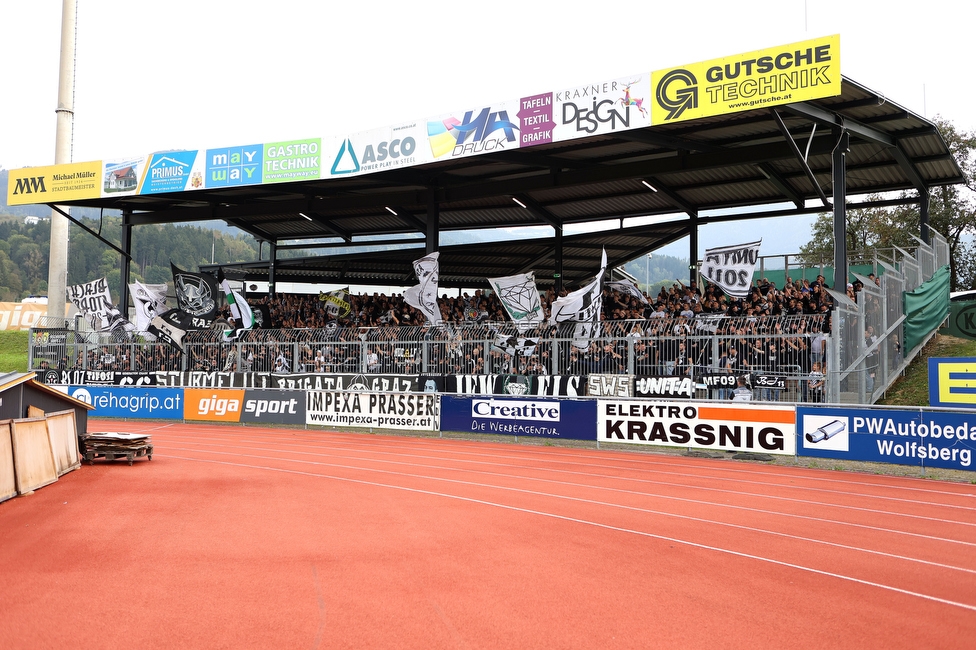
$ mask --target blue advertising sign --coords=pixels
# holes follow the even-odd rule
[[[914,410],[888,409],[824,408],[797,406],[797,433],[801,439],[796,451],[801,456],[807,456],[899,464],[962,470],[973,470],[973,453],[976,448],[976,414]]]
[[[149,419],[183,419],[183,388],[173,388],[103,386],[70,386],[67,391],[70,396],[92,405],[95,409],[89,412],[89,417],[144,418]]]
[[[940,358],[930,357],[928,361],[929,393],[930,406],[935,406],[971,408],[976,408],[976,358]]]
[[[184,191],[190,178],[197,152],[198,151],[176,151],[153,154],[147,168],[141,191],[142,194],[152,194]]]
[[[441,400],[441,431],[462,431],[492,434],[585,440],[596,440],[596,404],[594,400],[541,399],[528,396],[523,397],[479,396],[458,396],[442,395]]]

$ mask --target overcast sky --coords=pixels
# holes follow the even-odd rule
[[[472,3],[417,0],[406,2],[323,2],[316,0],[169,0],[162,2],[78,0],[73,161],[119,158],[170,149],[196,149],[345,134],[474,107],[489,103],[839,33],[842,74],[927,118],[940,114],[965,130],[976,130],[975,85],[970,77],[975,9],[967,2],[932,0],[914,5],[873,0],[707,0],[679,3],[548,1]],[[3,1],[0,5],[0,60],[6,75],[0,113],[0,167],[8,169],[54,162],[61,0]],[[792,241],[783,250],[767,252],[796,252]],[[702,246],[711,245],[704,228]]]
[[[970,77],[975,9],[967,2],[929,0],[914,6],[866,0],[727,0],[674,3],[536,1],[476,3],[413,0],[409,2],[368,2],[173,0],[158,2],[78,0],[74,161],[97,160],[170,149],[189,149],[351,133],[473,106],[836,33],[841,35],[841,73],[913,111],[931,117],[938,113],[966,129],[976,129],[975,88]],[[0,122],[0,167],[11,168],[54,163],[61,1],[3,2],[0,8],[0,59],[6,72]]]

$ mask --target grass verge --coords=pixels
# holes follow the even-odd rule
[[[26,372],[28,368],[28,331],[14,331],[0,330],[0,372]]]
[[[945,334],[937,334],[922,350],[908,368],[903,376],[892,385],[878,404],[888,406],[927,406],[929,402],[928,371],[927,358],[932,357],[976,357],[976,340],[962,339]]]

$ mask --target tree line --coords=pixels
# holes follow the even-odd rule
[[[195,270],[202,264],[252,261],[258,259],[258,244],[251,235],[227,233],[193,226],[141,225],[134,229],[131,250],[130,280],[151,283],[172,283],[171,262],[183,269]],[[50,219],[42,219],[36,223],[25,223],[23,216],[0,216],[0,301],[17,301],[29,295],[47,295],[50,237]],[[72,286],[106,276],[113,296],[118,296],[121,288],[122,256],[89,233],[72,223],[69,228],[67,284]],[[121,217],[106,216],[99,219],[80,219],[85,225],[115,245],[120,246]]]

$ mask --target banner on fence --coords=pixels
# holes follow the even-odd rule
[[[60,370],[50,369],[37,372],[37,380],[47,384],[64,385],[105,385],[128,386],[152,386],[157,385],[155,373],[148,373],[132,371],[86,370]]]
[[[352,374],[308,374],[270,374],[270,382],[273,387],[291,390],[329,390],[367,392],[418,392],[419,375],[374,375]]]
[[[115,386],[68,386],[68,395],[92,405],[94,409],[88,412],[89,418],[106,417],[149,419],[183,419],[183,390],[152,387],[142,388]]]
[[[489,396],[477,397],[443,396],[441,403],[441,431],[448,431],[585,440],[596,440],[596,400],[572,400],[502,397]]]
[[[798,450],[798,455],[963,470],[972,470],[973,453],[976,448],[976,414],[900,409],[872,409],[797,407],[797,428],[802,441]]]
[[[695,383],[690,377],[668,376],[639,376],[634,378],[633,389],[633,397],[664,397],[672,399],[690,399],[694,397]]]
[[[393,429],[436,431],[440,424],[440,403],[438,395],[430,393],[389,393],[343,392],[316,390],[306,392],[306,423],[310,425],[327,426],[348,426]]]
[[[795,453],[795,416],[793,407],[784,408],[683,402],[675,403],[608,399],[598,401],[598,433],[600,441],[655,446],[679,446],[731,451],[745,451],[787,455]]]
[[[633,397],[633,377],[629,375],[592,374],[587,377],[587,395],[597,397]]]

